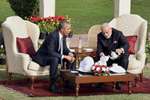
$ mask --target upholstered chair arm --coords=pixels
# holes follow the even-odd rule
[[[25,73],[28,69],[28,66],[31,60],[30,56],[28,54],[22,53],[17,53],[16,55],[18,66],[21,66]]]
[[[142,60],[146,58],[146,53],[139,52],[137,53],[136,54],[136,59],[138,60]]]
[[[141,73],[141,72],[143,69],[145,65],[146,54],[141,52],[138,52],[134,55],[130,55],[129,57],[129,61],[128,72],[136,74],[134,73],[138,74],[136,73]]]
[[[145,53],[145,44],[146,46],[145,42],[146,44],[147,30],[147,21],[145,21],[141,24],[140,28],[141,27],[139,31],[139,38],[140,36],[139,42],[137,48],[137,53],[138,55],[141,54]]]
[[[142,60],[146,58],[145,50],[145,46],[147,33],[147,21],[143,21],[143,22],[140,27],[141,27],[139,31],[139,38],[140,36],[139,42],[137,47],[137,51],[136,56],[137,60]]]
[[[147,21],[144,20],[141,24],[139,32],[139,38],[140,36],[139,42],[137,48],[137,52],[135,56],[137,60],[141,62],[140,70],[141,69],[142,70],[145,65],[146,56],[145,49],[145,44],[146,46],[145,42],[146,44],[147,29]]]

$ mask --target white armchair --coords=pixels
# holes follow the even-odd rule
[[[88,47],[95,49],[97,48],[97,34],[101,32],[101,26],[99,25],[94,25],[89,29],[88,34]]]
[[[31,39],[33,43],[33,45],[36,51],[38,49],[38,45],[39,33],[39,27],[36,25],[28,21],[23,20],[23,19],[18,16],[10,16],[12,17],[8,17],[2,24],[2,26],[4,41],[6,51],[7,67],[7,71],[10,77],[9,76],[10,80],[13,73],[14,74],[15,73],[24,75],[29,76],[30,79],[31,77],[32,83],[31,87],[33,90],[33,85],[35,77],[39,76],[48,75],[49,75],[49,66],[41,67],[37,63],[33,62],[28,54],[23,53],[19,53],[17,47],[16,41],[16,37],[25,37],[29,36]]]
[[[128,70],[127,70],[129,73],[136,74],[140,75],[140,79],[142,82],[143,70],[143,69],[145,65],[146,54],[145,51],[145,46],[147,34],[147,21],[143,19],[143,18],[139,16],[134,14],[129,14],[131,15],[123,15],[113,19],[112,20],[109,24],[113,27],[121,31],[122,31],[125,36],[137,35],[138,36],[136,44],[136,52],[135,54],[131,54],[129,57],[129,61]]]
[[[145,53],[145,47],[147,32],[147,21],[145,20],[141,17],[137,15],[132,14],[130,15],[123,15],[113,19],[112,20],[109,24],[113,27],[123,32],[124,35],[127,36],[137,35],[138,36],[136,44],[136,53],[129,56],[129,61],[128,70],[127,70],[128,72],[133,74],[140,75],[140,79],[142,82],[143,70],[143,69],[145,65],[146,54]],[[100,25],[94,25],[89,29],[88,34],[88,46],[94,48],[96,48],[97,44],[97,35],[100,31],[101,33]]]

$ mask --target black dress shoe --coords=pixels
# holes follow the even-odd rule
[[[66,84],[64,84],[64,88],[69,89],[73,89],[75,87],[70,83]]]
[[[49,92],[56,93],[61,93],[61,90],[54,84],[55,85],[51,85],[49,89],[51,91]]]
[[[73,85],[70,81],[66,80],[64,83],[64,88],[69,89],[73,89]]]
[[[119,82],[117,82],[115,86],[116,91],[117,90],[121,90],[121,83]]]

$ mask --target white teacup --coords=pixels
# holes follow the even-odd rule
[[[117,56],[116,52],[112,51],[111,54],[111,59],[115,59],[118,58],[118,54]]]
[[[112,67],[117,67],[119,65],[115,63],[114,64],[113,62]]]

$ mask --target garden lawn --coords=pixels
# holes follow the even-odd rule
[[[62,15],[66,16],[67,15],[72,19],[73,29],[74,33],[76,34],[87,33],[89,28],[93,25],[96,24],[101,24],[105,22],[109,22],[113,17],[113,0],[56,0],[56,15]],[[149,3],[150,5],[150,0],[130,0],[132,1],[131,8],[131,13],[138,14],[150,22],[150,8]],[[8,0],[1,0],[0,5],[0,23],[2,23],[5,19],[7,16],[11,16],[15,14],[14,13],[11,9],[8,2],[5,2]],[[150,28],[148,28],[148,31],[150,31]],[[148,24],[150,24],[149,22]]]
[[[13,11],[10,7],[9,3],[5,1],[8,1],[6,0],[0,0],[0,24],[4,21],[6,17],[10,16],[15,15]]]
[[[89,28],[93,25],[96,24],[100,24],[104,22],[109,21],[113,18],[113,0],[56,0],[56,15],[67,15],[72,18],[72,23],[74,28],[74,33],[79,34],[83,33],[87,33]]]
[[[130,0],[132,1],[131,12],[131,13],[140,15],[142,17],[148,21],[148,26],[150,26],[150,0]],[[148,32],[150,32],[150,27],[148,27]]]

